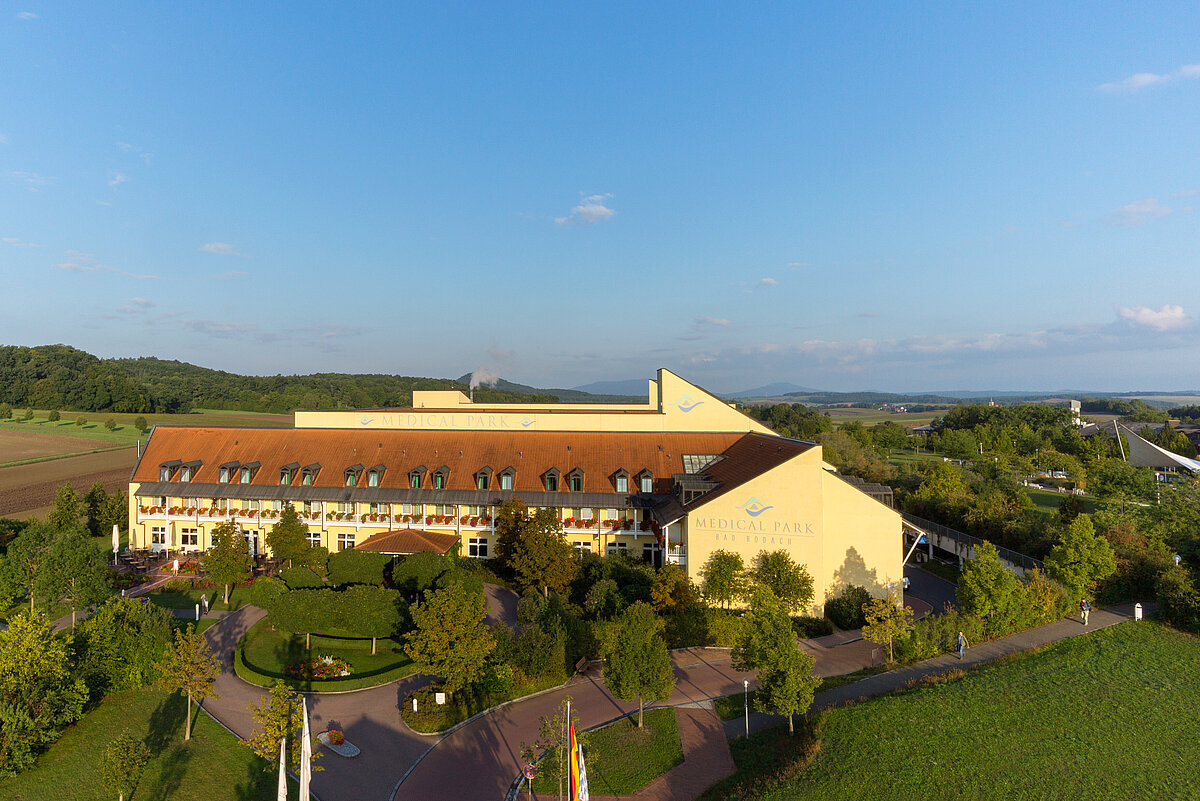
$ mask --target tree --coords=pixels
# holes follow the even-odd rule
[[[596,620],[610,620],[618,615],[625,606],[625,601],[615,580],[609,579],[601,579],[593,584],[586,596],[584,606],[587,612]]]
[[[48,554],[54,531],[46,523],[34,522],[26,527],[8,546],[7,551],[0,560],[0,594],[12,597],[23,595],[28,597],[31,612],[35,607],[36,588],[40,585],[42,572],[48,569]]]
[[[43,614],[22,614],[9,619],[9,629],[0,632],[0,723],[0,776],[13,775],[32,765],[39,751],[57,739],[66,727],[80,718],[87,698],[87,690],[83,681],[72,676],[65,639],[54,635],[50,622]]]
[[[57,409],[49,412],[48,417],[48,422],[59,422],[61,419],[61,414]]]
[[[786,550],[781,549],[772,552],[763,551],[758,554],[757,564],[751,575],[755,584],[768,587],[788,611],[794,612],[811,605],[814,594],[814,582],[805,565],[795,563]]]
[[[149,750],[144,742],[134,739],[127,730],[106,746],[101,759],[101,768],[105,784],[109,790],[118,794],[118,801],[124,801],[125,796],[133,794],[150,758]]]
[[[108,597],[112,593],[107,583],[110,573],[105,553],[81,530],[64,530],[56,534],[50,543],[46,555],[46,566],[38,575],[35,591],[49,603],[66,602],[71,609],[72,625],[74,630],[77,613]]]
[[[11,419],[13,415],[13,409],[11,405],[7,403],[0,403],[0,419],[5,419],[3,420]]]
[[[114,431],[117,427],[117,423],[115,419],[110,417],[105,421],[104,425],[106,429],[110,431]]]
[[[163,659],[159,664],[160,682],[167,692],[177,692],[187,696],[187,711],[184,736],[185,741],[190,740],[191,731],[192,701],[201,702],[209,697],[218,698],[212,689],[220,669],[218,659],[208,647],[206,639],[196,631],[194,625],[188,625],[186,631],[176,630],[175,641],[166,649]]]
[[[739,553],[723,550],[717,550],[712,553],[700,572],[702,579],[702,591],[705,596],[726,608],[735,600],[742,597],[745,592],[744,563]]]
[[[526,505],[517,498],[513,497],[508,499],[496,508],[495,519],[496,542],[495,557],[502,566],[508,569],[512,569],[511,560],[516,550],[518,541],[522,533],[527,516]]]
[[[92,538],[110,534],[114,524],[121,530],[128,529],[128,508],[127,497],[124,492],[107,493],[101,482],[95,482],[83,498],[83,510],[88,520],[87,529]]]
[[[372,655],[376,654],[376,639],[382,637],[390,637],[396,634],[402,622],[401,607],[402,601],[398,591],[376,586],[354,585],[337,594],[342,628],[362,637],[370,637],[372,641]]]
[[[477,681],[484,673],[488,658],[497,643],[484,621],[486,614],[486,603],[482,596],[469,593],[461,584],[453,583],[444,589],[429,593],[425,604],[410,611],[415,628],[406,635],[405,651],[411,659],[428,667],[432,673],[443,677],[443,685],[447,692],[453,693]]]
[[[1113,549],[1106,539],[1096,534],[1090,515],[1080,513],[1063,532],[1044,561],[1047,574],[1068,588],[1074,600],[1082,598],[1095,588],[1097,582],[1107,578],[1116,572],[1116,563]]]
[[[46,523],[56,531],[78,531],[81,527],[81,519],[83,512],[83,505],[78,495],[69,483],[64,483],[58,488],[54,505],[47,517]]]
[[[540,508],[521,522],[515,547],[508,561],[515,574],[516,582],[522,591],[535,587],[540,589],[545,598],[551,589],[561,593],[566,590],[578,568],[578,563],[571,545],[566,539],[561,523],[553,509]]]
[[[384,570],[392,558],[386,554],[349,549],[330,555],[327,563],[329,583],[339,586],[350,584],[382,585]]]
[[[869,641],[879,645],[888,645],[888,663],[894,661],[893,645],[896,637],[902,637],[914,627],[914,613],[911,607],[903,606],[902,591],[896,584],[888,588],[888,597],[874,599],[863,607],[866,624],[862,627],[863,637]]]
[[[93,700],[112,692],[137,689],[150,684],[157,679],[157,666],[166,648],[172,641],[172,615],[158,605],[131,598],[116,596],[103,603],[92,616],[80,622],[74,636],[76,669],[89,687]]]
[[[755,695],[756,710],[788,715],[789,733],[794,733],[793,715],[804,712],[811,704],[820,679],[812,675],[814,661],[811,656],[799,650],[786,607],[766,585],[760,585],[754,590],[738,642],[731,654],[734,667],[739,670],[757,670],[762,689]]]
[[[270,625],[280,630],[294,634],[306,634],[306,650],[311,644],[311,633],[328,627],[332,620],[332,589],[299,589],[282,594],[271,609],[267,618]]]
[[[76,418],[75,423],[78,427],[82,427],[87,424],[87,417],[81,415]]]
[[[145,432],[148,427],[148,423],[145,417],[140,416],[134,419],[134,424],[135,428],[140,432]]]
[[[393,583],[400,589],[408,592],[422,593],[434,587],[439,577],[449,570],[448,560],[442,555],[432,552],[421,552],[404,557],[392,570]]]
[[[31,408],[27,408],[27,409],[23,416],[23,420],[28,421],[34,419],[34,410]]]
[[[605,684],[614,697],[627,701],[638,700],[638,728],[643,727],[644,699],[666,701],[676,683],[663,634],[664,623],[645,602],[636,602],[626,609],[619,619],[612,638],[607,645],[603,673]]]
[[[548,757],[541,760],[543,775],[551,775],[558,780],[558,797],[562,797],[563,781],[566,776],[565,768],[569,743],[569,727],[572,722],[578,724],[579,716],[571,711],[572,696],[567,695],[560,702],[554,714],[548,718],[544,715],[539,717],[539,735],[533,744],[522,743],[521,752],[522,760],[527,763],[538,763],[540,754]]]
[[[318,561],[322,562],[328,558],[328,550],[322,547],[315,547],[308,541],[308,526],[301,522],[292,504],[288,503],[282,511],[279,519],[266,534],[265,543],[276,558],[287,562],[289,567],[299,566],[310,567]]]
[[[202,559],[202,564],[214,583],[224,587],[224,603],[228,605],[231,584],[248,579],[253,575],[253,561],[249,551],[249,544],[234,522],[228,521],[215,526],[212,531],[212,542]]]
[[[289,769],[298,773],[301,759],[301,746],[303,725],[301,695],[290,688],[281,680],[277,680],[259,705],[250,704],[249,709],[256,725],[250,737],[240,742],[269,762],[278,766],[281,740],[287,737],[287,760]],[[320,749],[312,749],[312,761],[316,761],[321,756]],[[312,771],[322,771],[323,767],[312,765]]]
[[[987,541],[974,544],[975,557],[967,561],[962,570],[955,594],[964,612],[982,617],[994,624],[1010,616],[1014,605],[1019,599],[1020,588],[1015,575],[1001,564],[996,547]]]
[[[657,613],[680,611],[691,607],[696,601],[694,589],[684,570],[675,563],[667,563],[657,573],[651,588],[651,605]]]
[[[908,434],[905,428],[891,420],[876,424],[871,430],[873,440],[875,448],[886,456],[896,449],[904,446],[907,442]]]

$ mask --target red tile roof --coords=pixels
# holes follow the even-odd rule
[[[410,554],[422,552],[432,552],[444,555],[461,539],[454,534],[425,531],[410,528],[406,529],[383,532],[372,536],[362,543],[355,546],[355,550],[376,552],[388,554]]]
[[[363,465],[357,487],[367,488],[367,471],[380,464],[386,468],[378,486],[382,488],[409,488],[409,472],[422,466],[427,470],[421,487],[432,487],[429,475],[445,465],[450,470],[444,489],[475,490],[476,472],[485,467],[492,468],[491,491],[499,488],[498,474],[510,466],[515,469],[515,492],[542,492],[542,475],[552,468],[560,471],[560,485],[565,485],[567,473],[578,467],[584,472],[582,492],[614,493],[611,475],[622,468],[629,472],[631,492],[637,492],[633,479],[645,468],[654,473],[656,493],[670,493],[672,473],[684,473],[683,454],[723,454],[727,457],[706,471],[724,483],[743,481],[810,448],[809,444],[761,434],[707,433],[488,432],[424,431],[361,431],[329,429],[298,429],[159,426],[155,429],[130,481],[147,484],[159,481],[159,465],[177,460],[203,463],[193,471],[192,484],[217,484],[220,465],[259,463],[250,486],[280,487],[280,469],[286,465],[322,465],[313,487],[344,487],[347,467]],[[301,486],[298,474],[290,486]],[[179,483],[176,471],[170,483]],[[236,474],[229,483],[238,483]]]

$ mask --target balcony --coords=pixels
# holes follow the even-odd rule
[[[665,554],[665,561],[669,564],[674,564],[685,568],[687,563],[686,552],[686,546],[669,544]]]

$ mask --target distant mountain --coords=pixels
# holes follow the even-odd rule
[[[493,390],[505,393],[517,393],[529,395],[552,396],[562,403],[622,403],[645,402],[645,395],[635,396],[616,394],[596,394],[573,389],[547,388],[538,388],[509,381],[499,377],[493,382],[480,385],[486,389]],[[468,373],[458,379],[459,383],[470,385],[472,374]]]
[[[644,400],[648,384],[648,379],[631,379],[619,381],[599,381],[575,387],[572,390],[591,394],[625,396],[638,397]]]
[[[724,393],[723,397],[734,399],[759,398],[767,398],[778,397],[791,394],[802,394],[817,393],[821,391],[785,382],[777,382],[763,386],[734,393]]]

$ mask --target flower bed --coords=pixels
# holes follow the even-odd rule
[[[285,667],[285,673],[294,678],[305,680],[318,680],[339,678],[351,675],[350,663],[329,655],[319,656],[313,659],[291,664]]]

